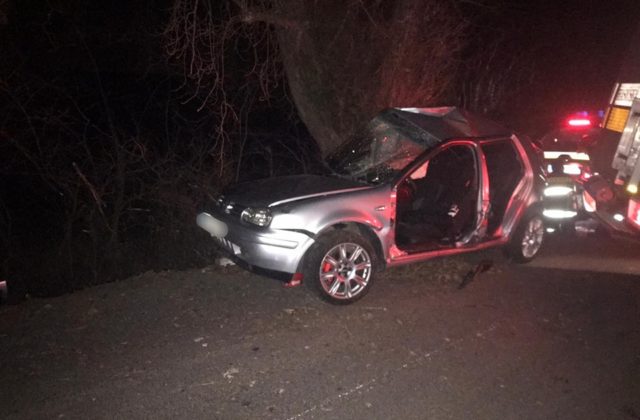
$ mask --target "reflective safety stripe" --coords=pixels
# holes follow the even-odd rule
[[[614,106],[609,109],[604,127],[607,129],[620,133],[622,132],[624,128],[629,115],[630,110],[627,108],[623,108]]]

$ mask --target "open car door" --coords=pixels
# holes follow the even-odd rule
[[[478,214],[481,207],[481,191],[482,179],[477,150],[473,143],[462,141],[448,143],[442,147],[426,161],[408,173],[397,186],[397,209],[396,242],[398,248],[409,253],[422,252],[456,247],[468,239],[477,228],[480,221]]]

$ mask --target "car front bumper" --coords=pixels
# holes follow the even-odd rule
[[[223,249],[235,257],[250,265],[264,269],[289,273],[295,273],[304,254],[314,242],[313,237],[303,232],[291,230],[260,228],[247,225],[232,216],[215,212],[211,214],[202,211],[197,217],[197,224],[211,235]]]

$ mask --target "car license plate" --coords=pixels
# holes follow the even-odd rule
[[[207,213],[200,213],[197,218],[197,224],[208,232],[213,236],[219,238],[224,238],[228,232],[228,228],[226,224]]]

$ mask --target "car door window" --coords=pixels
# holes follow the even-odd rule
[[[485,157],[489,177],[490,195],[490,210],[488,218],[488,233],[491,234],[495,232],[502,221],[507,208],[514,191],[524,173],[524,168],[518,152],[515,147],[511,139],[503,139],[489,142],[482,144],[481,148]]]

